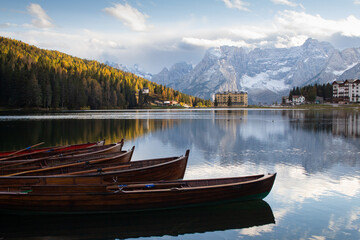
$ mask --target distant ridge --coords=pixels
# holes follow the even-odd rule
[[[314,39],[308,38],[302,46],[287,48],[280,48],[258,49],[251,50],[235,47],[225,46],[209,49],[206,53],[203,58],[194,68],[187,71],[183,71],[183,65],[176,64],[169,69],[164,69],[159,74],[154,74],[152,80],[191,95],[207,99],[212,99],[215,93],[219,91],[239,91],[243,90],[249,93],[249,104],[281,102],[281,95],[288,95],[290,90],[294,87],[307,85],[316,83],[321,84],[328,83],[338,79],[360,78],[360,48],[350,48],[340,51],[336,49],[328,42],[320,42]]]

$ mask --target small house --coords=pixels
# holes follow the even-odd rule
[[[142,90],[142,94],[149,94],[149,88],[143,88]]]
[[[293,95],[292,97],[292,101],[295,105],[299,105],[304,103],[305,101],[305,97],[301,95]]]

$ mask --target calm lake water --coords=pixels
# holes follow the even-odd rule
[[[7,222],[0,225],[0,237],[7,239],[119,239],[138,238],[142,239],[310,239],[314,240],[337,239],[360,239],[360,112],[334,111],[283,110],[201,109],[197,110],[157,110],[65,112],[50,114],[33,114],[27,116],[3,113],[0,117],[0,150],[20,149],[41,142],[45,142],[44,146],[71,144],[104,139],[109,143],[119,141],[124,137],[126,149],[136,146],[133,160],[180,155],[185,154],[186,149],[191,149],[185,179],[211,178],[248,175],[272,172],[278,172],[272,192],[262,201],[258,202],[225,204],[221,205],[177,210],[127,214],[113,214],[80,216],[0,216]]]

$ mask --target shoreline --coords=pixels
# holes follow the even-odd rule
[[[351,110],[360,111],[360,104],[303,104],[305,105],[287,106],[264,106],[250,105],[246,107],[229,106],[213,107],[188,107],[190,108],[175,106],[158,106],[154,107],[134,108],[122,109],[124,108],[114,109],[65,109],[67,108],[59,109],[53,109],[31,108],[10,108],[0,107],[0,113],[10,112],[15,113],[53,113],[73,111],[115,111],[138,110],[152,110],[173,109],[177,110],[182,109],[193,109],[191,110],[198,109],[230,109],[228,110],[235,109],[264,109],[271,110],[269,109],[277,110],[275,109],[304,110]]]

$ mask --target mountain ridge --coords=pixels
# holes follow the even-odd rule
[[[360,63],[360,48],[348,48],[341,51],[336,49],[329,42],[321,42],[315,39],[309,38],[301,46],[286,48],[275,48],[261,49],[257,48],[252,50],[237,47],[227,46],[216,47],[208,49],[204,55],[203,59],[190,71],[182,71],[177,68],[175,63],[170,69],[165,68],[159,73],[153,75],[152,81],[165,85],[186,93],[207,99],[213,99],[215,93],[220,91],[247,91],[249,94],[249,103],[271,103],[276,101],[280,101],[282,95],[287,95],[290,89],[294,87],[317,83],[322,84],[336,80],[340,80],[345,77],[352,78],[351,76],[360,76],[360,66],[357,66]],[[352,70],[356,65],[359,70]]]

